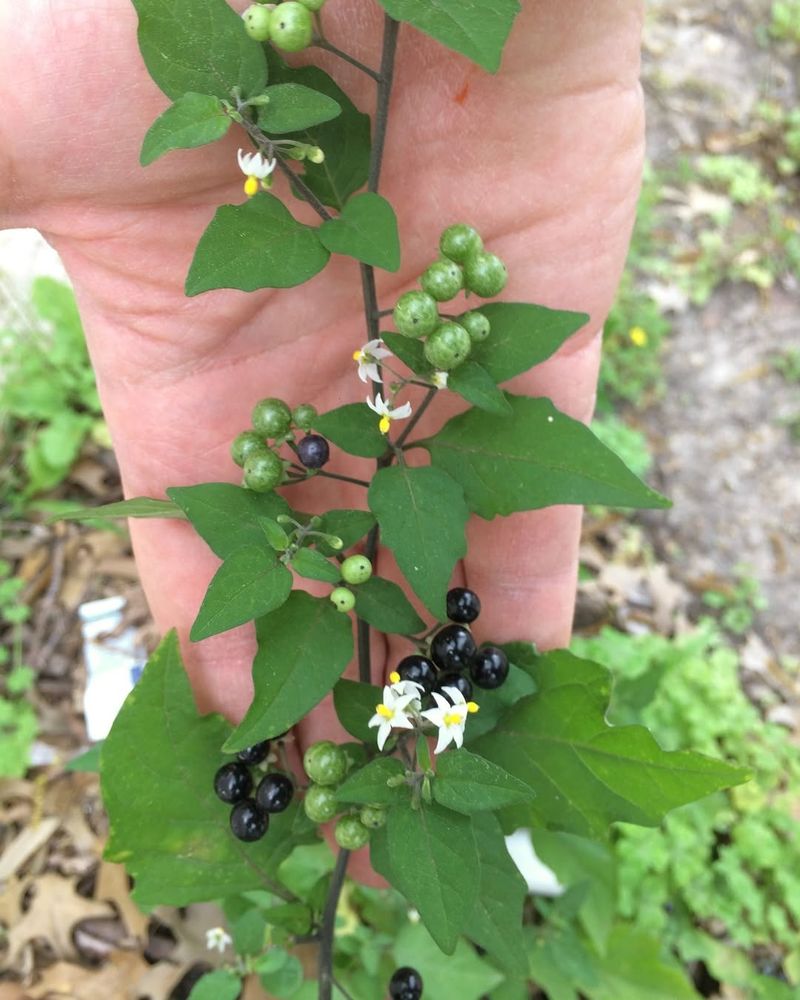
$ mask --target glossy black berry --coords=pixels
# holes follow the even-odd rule
[[[427,694],[431,692],[437,680],[437,671],[432,661],[426,657],[418,654],[414,654],[406,657],[398,663],[397,670],[402,680],[412,681],[421,685]]]
[[[431,644],[431,658],[437,666],[444,670],[457,671],[465,669],[476,650],[476,644],[469,630],[462,626],[454,624],[446,626],[439,631],[434,637]]]
[[[249,747],[237,753],[237,760],[249,765],[255,765],[260,763],[265,760],[269,752],[270,744],[270,740],[266,740]]]
[[[435,690],[439,693],[443,693],[443,687],[453,687],[460,691],[466,701],[472,700],[473,688],[472,684],[466,675],[455,672],[448,672],[440,675]]]
[[[214,776],[214,791],[223,802],[234,804],[246,798],[250,794],[252,787],[252,779],[246,764],[236,762],[232,762],[221,766]]]
[[[330,453],[328,441],[320,435],[310,434],[301,439],[297,446],[297,454],[300,461],[307,469],[320,469],[329,461]]]
[[[494,646],[484,646],[476,652],[470,664],[470,675],[475,684],[482,688],[489,689],[495,689],[502,685],[506,679],[509,671],[509,664],[507,656],[503,650]]]
[[[420,1000],[423,992],[423,983],[422,978],[418,971],[410,967],[401,967],[394,972],[389,983],[389,994],[392,1000]]]
[[[294,787],[290,777],[281,773],[273,772],[265,775],[258,786],[255,797],[257,805],[267,813],[278,813],[283,811],[290,805],[294,792]]]
[[[256,803],[253,799],[245,799],[234,806],[231,812],[230,821],[230,826],[234,836],[243,841],[251,842],[261,839],[267,831],[269,823],[269,816]]]
[[[475,592],[466,588],[458,587],[450,590],[447,594],[446,599],[447,617],[452,621],[464,624],[468,624],[476,620],[480,613],[481,603]]]

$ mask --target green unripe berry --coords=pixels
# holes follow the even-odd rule
[[[362,824],[370,830],[381,828],[385,825],[387,816],[386,809],[379,806],[364,805],[361,809],[359,814],[359,818]]]
[[[285,402],[276,398],[267,398],[258,402],[253,409],[251,419],[253,429],[265,437],[276,438],[283,436],[289,431],[291,424],[291,411]]]
[[[347,759],[347,769],[348,773],[357,768],[361,767],[367,763],[367,754],[365,746],[360,743],[350,742],[339,745]]]
[[[336,587],[329,596],[329,598],[339,612],[346,613],[354,609],[356,601],[355,595],[345,587]]]
[[[366,582],[372,575],[373,570],[372,565],[369,559],[362,555],[354,555],[346,558],[342,563],[340,568],[342,577],[346,582],[352,585],[357,585]]]
[[[496,296],[503,290],[507,282],[508,274],[506,267],[502,260],[494,254],[485,251],[481,251],[468,258],[464,265],[464,281],[467,289],[484,298]]]
[[[321,10],[324,5],[325,0],[300,0],[298,1],[310,11],[315,12]]]
[[[427,340],[424,347],[425,357],[434,368],[441,371],[450,371],[465,361],[471,351],[471,341],[467,330],[458,323],[448,321],[443,323],[439,327]]]
[[[282,482],[284,474],[284,467],[280,458],[271,450],[264,448],[264,450],[251,452],[245,460],[243,468],[243,480],[245,487],[257,492],[268,492],[272,490]]]
[[[403,335],[415,338],[430,335],[439,323],[437,302],[433,297],[425,292],[414,290],[402,294],[396,303],[393,313],[393,317],[396,328]]]
[[[447,259],[437,261],[430,265],[420,278],[420,283],[424,291],[438,302],[447,301],[455,297],[464,285],[464,277],[461,267],[452,261]]]
[[[257,41],[267,41],[270,36],[270,28],[271,14],[270,10],[261,4],[255,3],[246,9],[242,16],[246,32],[251,38]]]
[[[463,264],[469,256],[483,250],[483,242],[477,230],[464,223],[452,225],[443,231],[440,241],[440,250],[443,255],[456,263]]]
[[[308,8],[296,0],[288,0],[278,5],[271,15],[269,28],[271,41],[279,49],[289,52],[297,52],[306,48],[311,44],[313,36],[313,24],[311,14]]]
[[[459,322],[467,331],[473,343],[477,343],[485,340],[489,335],[491,327],[488,318],[480,312],[476,311],[471,311],[459,317]]]
[[[311,745],[305,752],[303,759],[304,770],[311,781],[321,786],[332,786],[338,784],[345,776],[347,769],[347,756],[341,748],[331,741],[323,740]]]
[[[305,431],[310,430],[314,424],[318,415],[317,409],[312,404],[301,404],[292,411],[292,420],[297,427]]]
[[[334,835],[337,844],[344,849],[351,851],[357,850],[363,847],[369,842],[370,832],[361,822],[358,817],[350,815],[341,817],[336,824]]]
[[[316,823],[326,823],[333,819],[339,811],[340,807],[333,788],[320,785],[312,785],[307,789],[303,802],[303,808],[309,819]]]
[[[242,467],[246,459],[254,452],[268,450],[261,436],[252,430],[248,430],[240,433],[233,441],[231,447],[231,457],[235,464]]]

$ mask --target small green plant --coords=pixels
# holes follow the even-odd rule
[[[788,41],[800,45],[800,0],[775,0],[772,5],[769,32],[772,37],[782,41]]]
[[[36,712],[24,696],[34,682],[34,672],[22,662],[22,626],[30,614],[30,608],[20,599],[25,582],[12,574],[12,565],[6,561],[0,560],[0,665],[0,777],[21,777],[27,769],[31,746],[37,731]]]
[[[723,583],[704,592],[702,598],[705,605],[717,611],[720,622],[724,628],[735,635],[742,635],[751,628],[759,612],[766,609],[767,601],[762,592],[758,580],[749,572],[747,567],[740,565],[735,568],[733,580],[728,583]]]
[[[771,359],[771,367],[788,382],[793,383],[800,383],[800,348],[789,347],[773,355]]]

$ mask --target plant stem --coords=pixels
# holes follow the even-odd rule
[[[377,82],[380,80],[379,73],[331,43],[326,38],[320,37],[314,44],[315,47],[328,51],[359,70]]]
[[[318,470],[315,476],[307,477],[312,479],[318,476],[338,480],[354,484],[365,488],[369,488],[370,484],[368,481],[346,475]]]
[[[320,934],[320,945],[318,971],[319,987],[318,1000],[331,1000],[333,983],[333,951],[336,913],[349,859],[349,851],[341,849],[338,855],[324,909]]]
[[[389,106],[393,84],[395,60],[400,23],[385,13],[383,41],[375,119],[375,126],[368,185],[369,191],[376,192],[378,188],[383,159],[383,155],[388,125]]]
[[[394,448],[402,448],[405,442],[435,397],[438,391],[436,388],[430,388],[426,396],[402,432],[394,443]]]

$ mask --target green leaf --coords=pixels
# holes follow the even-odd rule
[[[630,926],[618,924],[610,934],[606,956],[598,961],[599,980],[589,993],[591,1000],[697,1000],[698,995],[687,979],[684,971],[676,960],[665,957],[662,942],[646,932]]]
[[[306,129],[321,124],[339,116],[343,110],[338,102],[325,94],[298,83],[283,83],[266,88],[264,94],[269,97],[269,104],[259,106],[258,117],[258,125],[266,134],[281,134]]]
[[[480,711],[469,719],[465,734],[465,743],[469,747],[481,736],[493,729],[507,709],[523,697],[535,692],[535,684],[532,678],[524,671],[510,661],[508,677],[501,687],[493,690],[481,690],[479,696]]]
[[[74,510],[61,512],[52,519],[57,520],[74,520],[78,521],[100,519],[108,519],[134,517],[139,518],[162,518],[185,519],[185,513],[171,500],[161,500],[144,497],[137,497],[92,508],[81,507]]]
[[[101,741],[91,746],[88,750],[74,757],[65,765],[64,770],[71,772],[80,772],[99,773],[100,769],[100,757],[104,741]]]
[[[303,983],[304,976],[302,964],[296,956],[290,955],[284,951],[273,947],[256,965],[255,970],[259,977],[261,985],[268,994],[277,998],[287,998],[293,996]],[[282,951],[283,959],[278,965],[271,967],[265,967],[267,962],[275,959],[276,955]]]
[[[412,635],[424,630],[425,624],[419,616],[400,587],[391,581],[375,576],[354,588],[356,599],[355,611],[358,616],[366,621],[374,628],[385,633]]]
[[[387,331],[381,334],[381,338],[387,347],[413,372],[428,377],[434,370],[425,357],[423,341],[400,334]]]
[[[261,521],[265,518],[275,519],[279,515],[290,514],[290,509],[284,498],[275,493],[260,494],[228,483],[207,483],[194,486],[168,488],[167,493],[170,498],[192,523],[193,527],[219,558],[225,559],[235,551],[249,545],[256,546],[263,544],[264,532]]]
[[[433,796],[440,805],[468,815],[476,812],[493,811],[512,804],[529,801],[535,796],[530,787],[497,765],[464,749],[441,754],[437,761],[436,776],[433,782]]]
[[[409,798],[410,791],[408,786],[388,786],[387,781],[403,777],[405,769],[402,763],[396,757],[377,757],[345,780],[336,790],[337,798],[342,802],[362,804],[392,805],[400,800]]]
[[[337,408],[317,417],[315,423],[316,430],[346,452],[361,457],[379,458],[387,451],[387,442],[385,436],[379,430],[379,416],[364,403],[350,403]]]
[[[323,222],[319,231],[320,240],[330,252],[353,257],[361,262],[393,272],[399,270],[401,257],[396,215],[390,203],[378,194],[368,192],[353,196],[347,201],[339,217]]]
[[[267,80],[266,59],[261,45],[245,33],[240,16],[223,0],[206,0],[200,5],[194,0],[132,0],[139,16],[138,39],[142,57],[153,80],[168,97],[175,100],[187,92],[213,95],[219,98],[230,98],[234,87],[240,88],[242,96],[249,97],[262,90]]]
[[[555,906],[557,917],[529,931],[530,944],[528,949],[530,974],[535,983],[544,991],[549,1000],[579,1000],[579,989],[581,997],[592,997],[591,988],[598,983],[594,958],[572,924],[559,915]]]
[[[484,341],[473,345],[470,359],[479,363],[496,383],[501,383],[532,368],[551,356],[576,332],[589,321],[587,314],[549,309],[543,306],[521,303],[492,303],[479,306],[479,311],[489,319],[491,327],[490,336]]]
[[[289,537],[285,530],[273,519],[269,517],[260,517],[259,522],[269,545],[276,551],[283,552],[289,547],[290,541]]]
[[[410,24],[452,49],[466,56],[490,72],[496,72],[500,64],[503,49],[516,15],[521,8],[518,0],[492,0],[491,4],[475,0],[380,0],[382,6],[391,17]]]
[[[240,977],[234,973],[224,970],[215,970],[204,975],[199,979],[191,990],[188,1000],[236,1000],[240,993],[242,985]]]
[[[291,566],[298,574],[306,578],[314,579],[335,584],[340,582],[341,576],[340,569],[319,552],[308,548],[300,548],[291,559]]]
[[[504,768],[534,789],[536,797],[527,811],[537,825],[602,839],[613,821],[625,821],[646,826],[657,825],[668,810],[747,779],[742,770],[688,751],[664,752],[645,728],[637,726],[611,727],[606,722],[608,673],[598,665],[562,652],[541,656],[531,672],[539,693],[524,698],[509,710],[495,730],[477,741],[472,749]]]
[[[447,388],[457,393],[478,408],[499,416],[511,416],[512,409],[503,391],[499,389],[485,368],[473,360],[468,360],[449,373]]]
[[[226,752],[238,751],[259,741],[281,734],[297,722],[331,690],[353,655],[352,621],[349,616],[339,613],[327,598],[315,598],[302,591],[293,591],[283,606],[258,620],[256,624],[258,648],[253,664],[254,698],[245,718],[225,743]]]
[[[140,156],[141,166],[147,166],[164,154],[173,150],[199,147],[219,139],[226,134],[232,122],[226,114],[218,98],[211,95],[188,93],[181,97],[156,120],[145,135]]]
[[[339,721],[348,733],[364,743],[374,744],[376,737],[376,731],[368,727],[369,720],[375,713],[375,706],[382,701],[382,689],[374,685],[342,679],[335,685],[333,694],[335,710]]]
[[[190,640],[196,642],[236,627],[270,612],[281,606],[287,599],[292,588],[292,575],[277,558],[273,550],[263,546],[259,547],[250,546],[236,550],[225,560],[212,579],[190,633]]]
[[[558,411],[549,399],[507,395],[513,412],[511,417],[496,417],[474,409],[453,418],[435,435],[422,443],[430,451],[432,463],[445,471],[462,486],[470,509],[486,519],[519,511],[537,509],[557,504],[583,504],[596,503],[626,507],[665,508],[670,502],[643,483],[581,423]]]
[[[368,492],[368,502],[380,525],[383,543],[392,550],[400,568],[415,592],[434,616],[443,622],[446,617],[444,600],[456,562],[466,554],[465,528],[469,514],[460,486],[441,469],[429,467],[394,466],[377,471]]]
[[[437,944],[421,924],[406,922],[392,944],[396,967],[409,966],[418,970],[423,980],[425,1000],[477,1000],[491,993],[502,980],[502,974],[480,958],[466,942],[459,941],[452,955],[445,960]]]
[[[314,828],[293,803],[286,812],[273,816],[266,837],[256,844],[245,844],[230,835],[229,809],[214,795],[212,777],[221,762],[219,749],[231,728],[220,715],[198,716],[181,659],[176,635],[172,631],[162,642],[146,666],[142,678],[126,700],[104,744],[101,757],[102,793],[111,828],[105,855],[110,861],[124,862],[136,883],[134,897],[141,906],[171,905],[182,906],[195,901],[216,899],[262,885],[271,890],[275,883],[271,875],[296,844],[316,840]]]
[[[322,521],[317,530],[339,537],[343,543],[342,550],[348,549],[366,535],[375,525],[375,519],[370,511],[351,509],[335,509],[322,515]],[[316,543],[321,552],[327,555],[333,555],[337,552],[317,537]]]
[[[284,928],[292,934],[302,935],[308,933],[313,921],[313,915],[309,907],[301,903],[288,903],[275,906],[262,911],[264,918],[268,924]]]
[[[328,262],[329,253],[321,243],[316,229],[298,222],[278,198],[263,191],[239,205],[224,205],[218,208],[213,219],[199,241],[186,281],[185,292],[188,297],[213,289],[228,288],[250,291],[266,288],[286,288],[301,284],[319,273]]]
[[[480,865],[473,826],[469,818],[434,804],[413,809],[410,804],[402,803],[390,808],[387,820],[387,844],[393,884],[419,912],[426,927],[443,952],[453,954],[460,934],[473,910],[480,883]]]

